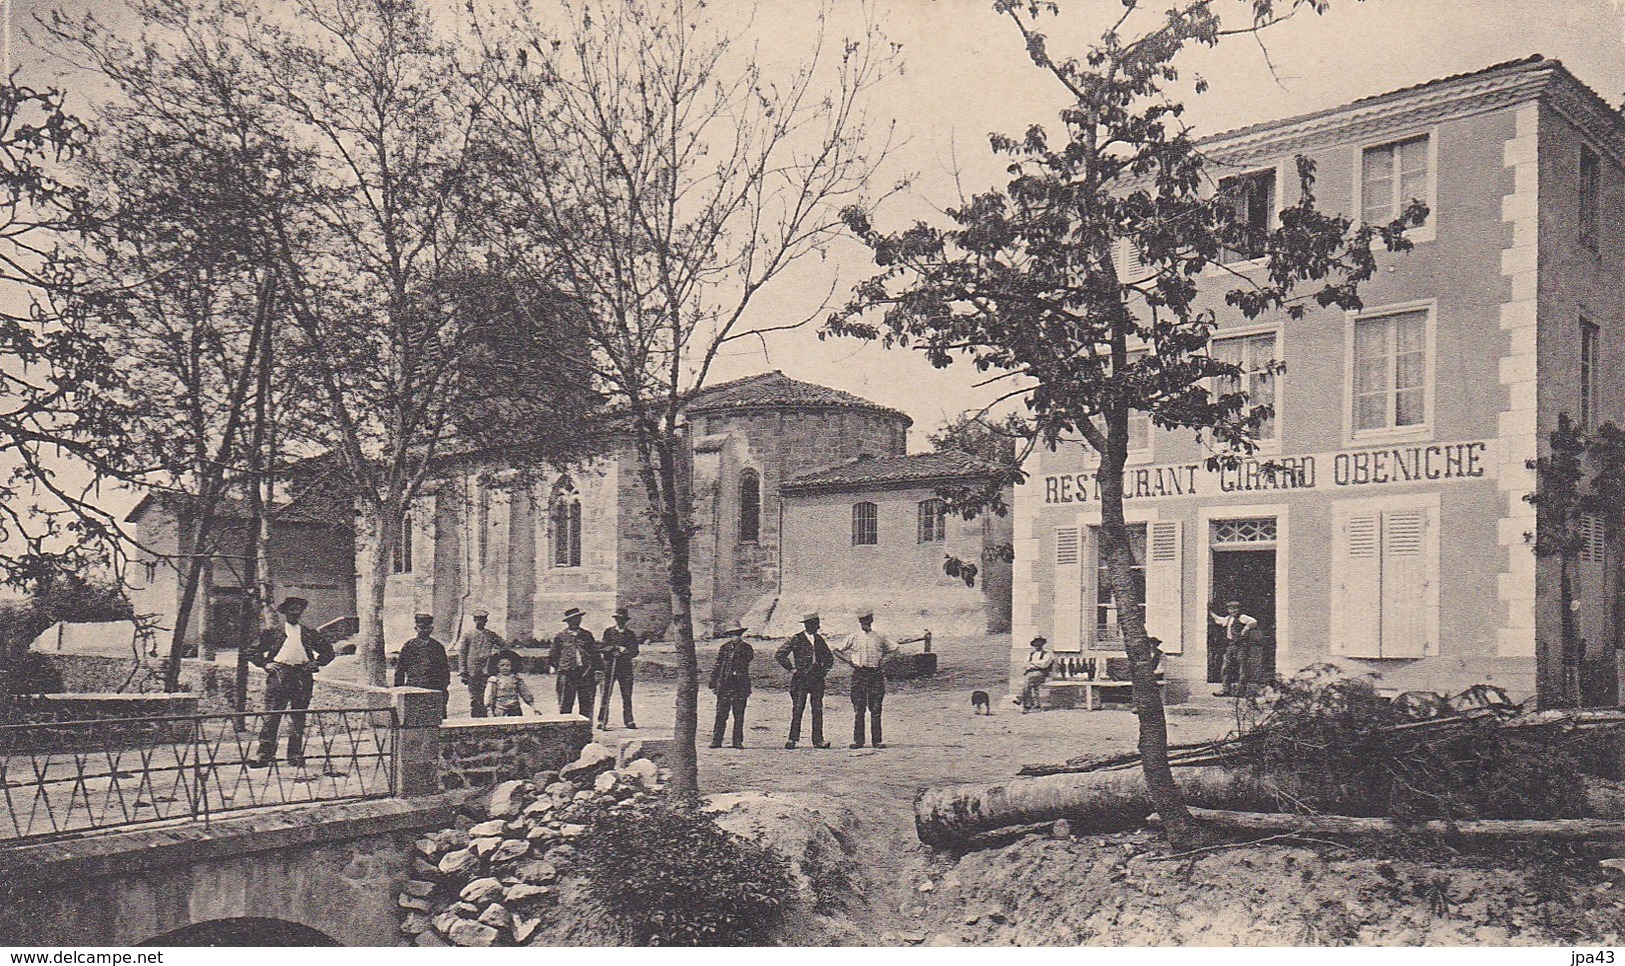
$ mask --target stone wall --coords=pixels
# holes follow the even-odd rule
[[[439,731],[439,787],[443,790],[487,787],[509,779],[527,779],[539,771],[556,770],[576,759],[580,752],[592,739],[590,722],[579,715],[551,715],[496,719],[452,719],[441,724]]]
[[[412,843],[421,832],[449,825],[465,796],[449,795],[411,800],[392,799],[347,803],[217,818],[211,824],[192,823],[0,850],[0,946],[124,946],[142,943],[192,925],[251,917],[299,924],[349,946],[400,945],[394,902],[402,882],[411,877]]]

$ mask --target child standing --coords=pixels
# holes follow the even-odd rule
[[[534,712],[534,698],[524,680],[516,673],[517,656],[512,650],[504,649],[495,654],[496,672],[487,683],[484,700],[489,715],[493,717],[508,716],[523,716],[525,706],[529,706]]]

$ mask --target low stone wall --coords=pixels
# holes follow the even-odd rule
[[[182,688],[200,696],[201,713],[213,714],[234,712],[232,702],[236,668],[232,665],[190,659],[183,660],[180,680]],[[325,678],[319,671],[315,677],[311,708],[356,708],[385,709],[391,706],[390,689],[330,678]],[[254,711],[263,708],[266,675],[262,669],[252,665],[248,667],[247,710]]]
[[[161,670],[156,663],[144,662],[138,665],[129,657],[121,658],[93,655],[59,654],[41,654],[59,678],[61,691],[67,693],[150,693],[163,691]]]
[[[550,715],[494,719],[457,718],[444,721],[439,728],[439,787],[444,790],[486,787],[509,779],[527,779],[538,772],[556,770],[576,759],[592,738],[591,722],[579,715]]]
[[[69,693],[163,694],[162,665],[155,660],[136,665],[132,660],[90,655],[44,654],[61,681],[61,692]],[[235,712],[232,701],[236,668],[232,663],[217,663],[196,659],[182,659],[179,681],[181,690],[196,696],[195,714],[221,714]],[[311,704],[312,708],[358,708],[385,709],[391,706],[390,689],[330,678],[317,673]],[[265,688],[265,671],[250,665],[248,683],[248,711],[262,708]]]
[[[103,720],[168,716],[186,716],[198,714],[198,697],[188,694],[147,694],[64,693],[41,696],[35,706],[49,716],[52,721],[99,721]]]

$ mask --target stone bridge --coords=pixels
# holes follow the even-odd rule
[[[263,808],[218,814],[205,821],[184,819],[0,847],[0,946],[247,945],[399,945],[397,895],[403,882],[412,877],[413,843],[422,832],[450,826],[459,807],[498,781],[557,768],[573,760],[592,735],[589,722],[575,714],[523,718],[439,720],[439,695],[414,689],[391,689],[396,715],[394,797]]]
[[[395,798],[241,813],[209,823],[188,822],[99,834],[72,840],[19,846],[0,852],[0,946],[257,945],[401,945],[395,902],[400,883],[411,876],[412,843],[421,832],[450,825],[460,804],[480,791],[465,790],[415,798]]]

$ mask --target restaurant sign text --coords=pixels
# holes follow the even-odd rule
[[[1454,443],[1425,444],[1302,455],[1244,458],[1211,467],[1205,462],[1126,468],[1123,473],[1125,499],[1207,496],[1247,492],[1347,488],[1486,477],[1489,462],[1487,441]],[[1098,482],[1093,470],[1071,474],[1045,475],[1043,481],[1045,504],[1087,503],[1100,499]]]

